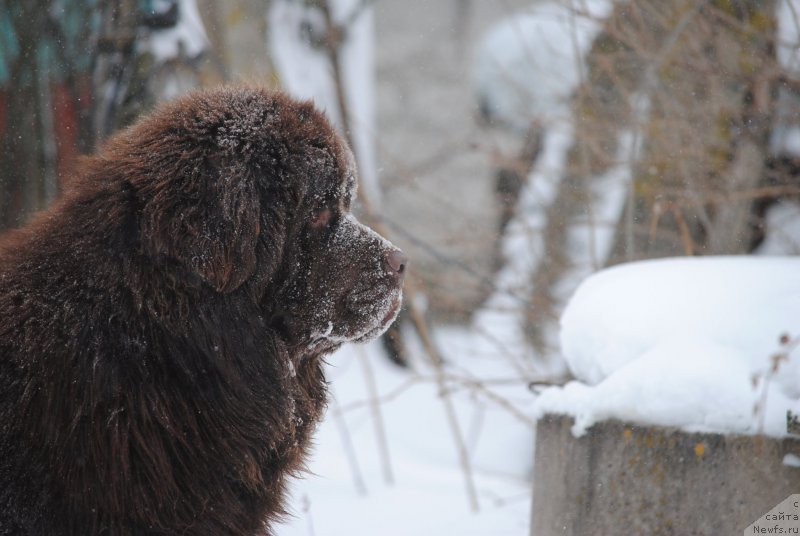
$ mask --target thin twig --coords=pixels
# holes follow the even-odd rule
[[[309,498],[306,494],[303,494],[302,499],[301,497],[302,510],[305,515],[307,521],[308,527],[308,536],[315,536],[313,521],[311,514],[311,502]]]
[[[566,381],[560,378],[554,381],[549,378],[543,378],[531,380],[520,377],[513,377],[511,378],[503,378],[485,379],[481,380],[481,384],[487,388],[494,386],[501,386],[506,387],[510,386],[535,385],[541,384],[546,385],[562,385]],[[411,388],[417,384],[437,381],[434,375],[418,375],[410,378],[386,395],[380,396],[374,399],[378,404],[384,405],[392,402]],[[339,412],[343,415],[353,411],[361,410],[373,403],[372,399],[363,399],[354,401],[344,405],[339,406]],[[456,374],[451,376],[458,377]]]
[[[378,0],[360,0],[359,4],[353,8],[349,15],[346,17],[341,25],[341,27],[346,29],[352,26],[365,11],[374,4]]]
[[[350,433],[336,396],[332,392],[332,415],[341,439],[343,448],[347,457],[356,490],[358,494],[363,496],[367,494],[367,489],[362,474]],[[333,390],[333,386],[330,386],[331,390]]]
[[[631,144],[632,149],[629,155],[629,167],[632,172],[627,194],[627,209],[625,213],[625,232],[626,258],[631,259],[635,258],[634,228],[636,196],[635,187],[635,165],[641,140],[645,137],[642,131],[651,95],[658,85],[658,79],[657,74],[662,68],[671,53],[679,38],[702,7],[706,4],[707,0],[698,0],[694,6],[686,11],[667,38],[653,61],[648,64],[645,70],[641,89],[635,93],[632,107],[633,113],[633,138]]]
[[[536,421],[523,413],[519,410],[509,401],[487,388],[482,381],[452,375],[448,375],[447,379],[461,384],[483,395],[490,401],[507,411],[513,416],[526,425],[533,429],[536,427]]]
[[[428,241],[406,230],[400,225],[384,215],[380,219],[387,224],[387,228],[402,236],[443,265],[451,267],[463,273],[482,285],[485,288],[494,292],[507,295],[525,307],[530,307],[531,304],[529,300],[513,292],[509,289],[499,287],[492,279],[476,270],[466,263],[442,252]]]
[[[678,225],[684,246],[684,254],[687,256],[693,256],[695,249],[690,230],[680,207],[676,206],[673,206],[671,211]]]
[[[380,406],[380,401],[373,371],[363,347],[359,347],[358,353],[364,374],[369,400],[369,404],[372,417],[378,450],[385,482],[390,485],[394,485],[394,479],[389,448]]]
[[[411,387],[422,381],[426,380],[426,378],[419,376],[413,376],[389,393],[381,397],[377,397],[376,399],[379,404],[383,404],[391,402],[407,391]],[[339,407],[342,414],[362,408],[372,403],[372,400],[358,400]]]
[[[340,114],[341,127],[345,136],[348,141],[350,146],[354,148],[350,126],[350,122],[349,107],[346,100],[346,94],[340,57],[340,48],[346,35],[346,28],[341,27],[333,21],[332,15],[329,4],[329,0],[324,0],[320,5],[325,21],[326,27],[326,34],[325,47],[332,69],[336,91],[337,104]]]
[[[477,512],[479,508],[478,495],[475,487],[469,455],[449,391],[446,387],[443,365],[443,360],[436,349],[428,330],[418,303],[412,299],[409,305],[410,314],[422,342],[427,352],[435,372],[436,379],[439,389],[439,393],[443,403],[456,447],[463,473],[470,507],[473,512]],[[408,280],[405,287],[412,290],[411,294],[415,296],[414,285]]]
[[[788,360],[790,355],[800,346],[800,337],[789,339],[788,335],[784,335],[781,341],[783,348],[772,356],[770,358],[771,363],[764,375],[762,387],[759,399],[754,408],[754,412],[758,420],[757,427],[758,433],[764,434],[764,425],[769,384],[775,374],[777,374],[781,365],[784,361]]]

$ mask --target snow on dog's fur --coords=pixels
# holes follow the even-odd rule
[[[323,116],[309,104],[296,102],[283,95],[249,87],[195,93],[165,106],[113,138],[69,180],[62,198],[25,227],[0,237],[0,535],[245,535],[269,533],[269,523],[281,514],[286,477],[300,470],[313,430],[325,406],[326,390],[320,359],[346,341],[374,339],[397,315],[405,259],[398,250],[349,214],[356,181],[352,155]]]

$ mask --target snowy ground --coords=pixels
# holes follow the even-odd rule
[[[488,356],[467,332],[460,329],[440,330],[439,345],[449,350],[448,358],[458,359],[458,367],[448,367],[447,374],[458,378],[447,383],[458,417],[460,431],[470,455],[479,511],[472,511],[451,428],[432,368],[418,362],[415,372],[402,371],[380,355],[379,346],[347,347],[331,357],[328,375],[335,400],[329,407],[327,416],[316,435],[316,448],[309,467],[312,473],[293,483],[291,507],[294,517],[277,529],[280,536],[299,535],[439,535],[445,533],[464,535],[527,535],[529,523],[533,435],[531,424],[522,420],[529,411],[534,397],[521,382],[512,364]],[[469,379],[480,376],[493,393],[488,396],[469,387]],[[380,418],[376,419],[369,391],[369,377],[373,377],[379,403]],[[379,421],[383,423],[387,456],[382,453]],[[522,415],[514,416],[507,403]]]

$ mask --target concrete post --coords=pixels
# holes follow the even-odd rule
[[[574,438],[570,431],[572,418],[560,416],[546,416],[538,422],[535,456],[531,536],[567,535],[727,535],[742,534],[745,528],[793,493],[800,493],[800,468],[783,464],[787,454],[800,455],[800,438],[779,439],[760,436],[739,436],[704,433],[686,433],[679,430],[609,421],[597,424],[582,438]]]

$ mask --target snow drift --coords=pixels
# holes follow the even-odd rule
[[[604,270],[587,279],[574,294],[561,319],[561,348],[576,381],[545,390],[536,402],[536,414],[563,413],[576,417],[574,431],[578,436],[597,421],[610,418],[703,431],[786,434],[786,412],[800,410],[800,368],[794,340],[800,333],[800,258],[717,257],[673,259],[639,262]]]

